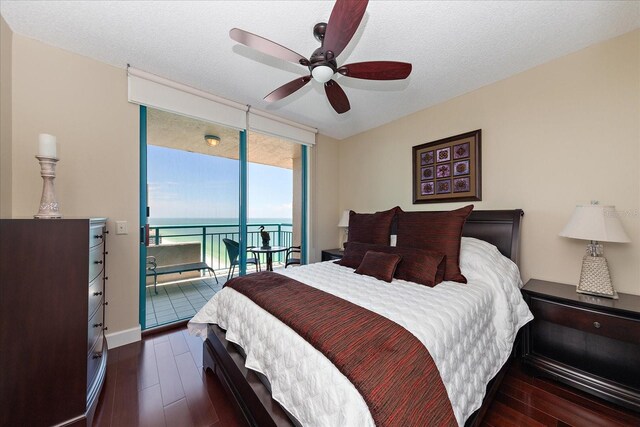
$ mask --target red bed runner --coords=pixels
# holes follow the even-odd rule
[[[415,336],[391,320],[345,300],[282,275],[270,272],[261,272],[233,279],[225,285],[239,292],[287,325],[328,358],[353,384],[363,397],[377,426],[433,426],[456,425],[455,417],[445,388],[434,362],[427,349]]]

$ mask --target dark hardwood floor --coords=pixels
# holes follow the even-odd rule
[[[202,369],[202,340],[198,338],[189,336],[185,327],[146,337],[140,342],[109,350],[106,382],[97,408],[94,425],[98,427],[161,426],[173,427],[206,426],[225,427],[244,426],[242,419],[235,411],[217,379],[211,374],[206,375]],[[526,372],[518,362],[513,362],[482,424],[491,427],[514,426],[640,426],[640,414],[619,407],[550,380],[534,377]]]
[[[640,426],[640,413],[631,411],[552,380],[531,375],[518,361],[513,361],[481,425],[495,427],[508,426]]]
[[[202,339],[189,335],[185,327],[146,337],[140,342],[116,348],[108,351],[107,375],[94,420],[94,426],[99,427],[160,426],[175,427],[206,426],[224,427],[245,426],[240,416],[233,408],[222,387],[215,376],[211,374],[206,375],[202,369]]]

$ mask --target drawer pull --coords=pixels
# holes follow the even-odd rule
[[[102,239],[103,237],[103,235],[94,235],[94,238],[98,239]]]
[[[593,321],[593,326],[596,328],[600,328],[601,326],[601,324],[599,322],[595,321],[594,323]]]
[[[93,294],[94,296],[98,296],[103,294],[103,292],[94,292]]]
[[[103,264],[103,261],[94,261],[94,264]]]
[[[102,353],[94,353],[92,357],[93,359],[97,359],[102,357]]]
[[[95,328],[100,327],[104,324],[100,323],[95,324],[92,326]]]

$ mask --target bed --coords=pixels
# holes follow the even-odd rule
[[[469,278],[468,285],[449,283],[432,288],[394,280],[394,287],[383,287],[374,279],[352,274],[354,270],[327,262],[287,270],[284,275],[379,313],[407,329],[420,340],[432,355],[446,388],[458,425],[473,425],[480,420],[501,378],[502,368],[512,351],[517,331],[532,317],[517,288],[522,285],[517,268],[521,210],[473,211],[464,224],[460,267]],[[250,425],[375,425],[366,405],[353,385],[321,354],[283,324],[245,298],[237,298],[233,290],[219,293],[189,323],[190,331],[206,336],[204,343],[204,368],[214,372]],[[420,311],[429,310],[435,322],[421,322],[417,311],[405,301],[420,301]]]

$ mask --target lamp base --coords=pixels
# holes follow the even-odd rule
[[[619,299],[619,296],[616,290],[613,291],[613,295],[597,293],[595,292],[584,291],[576,288],[576,292],[582,294],[593,296],[602,297],[615,300]]]
[[[617,294],[613,288],[606,258],[603,256],[598,256],[584,255],[583,260],[580,281],[577,287],[576,291],[580,293],[598,296],[607,298],[618,299]]]

